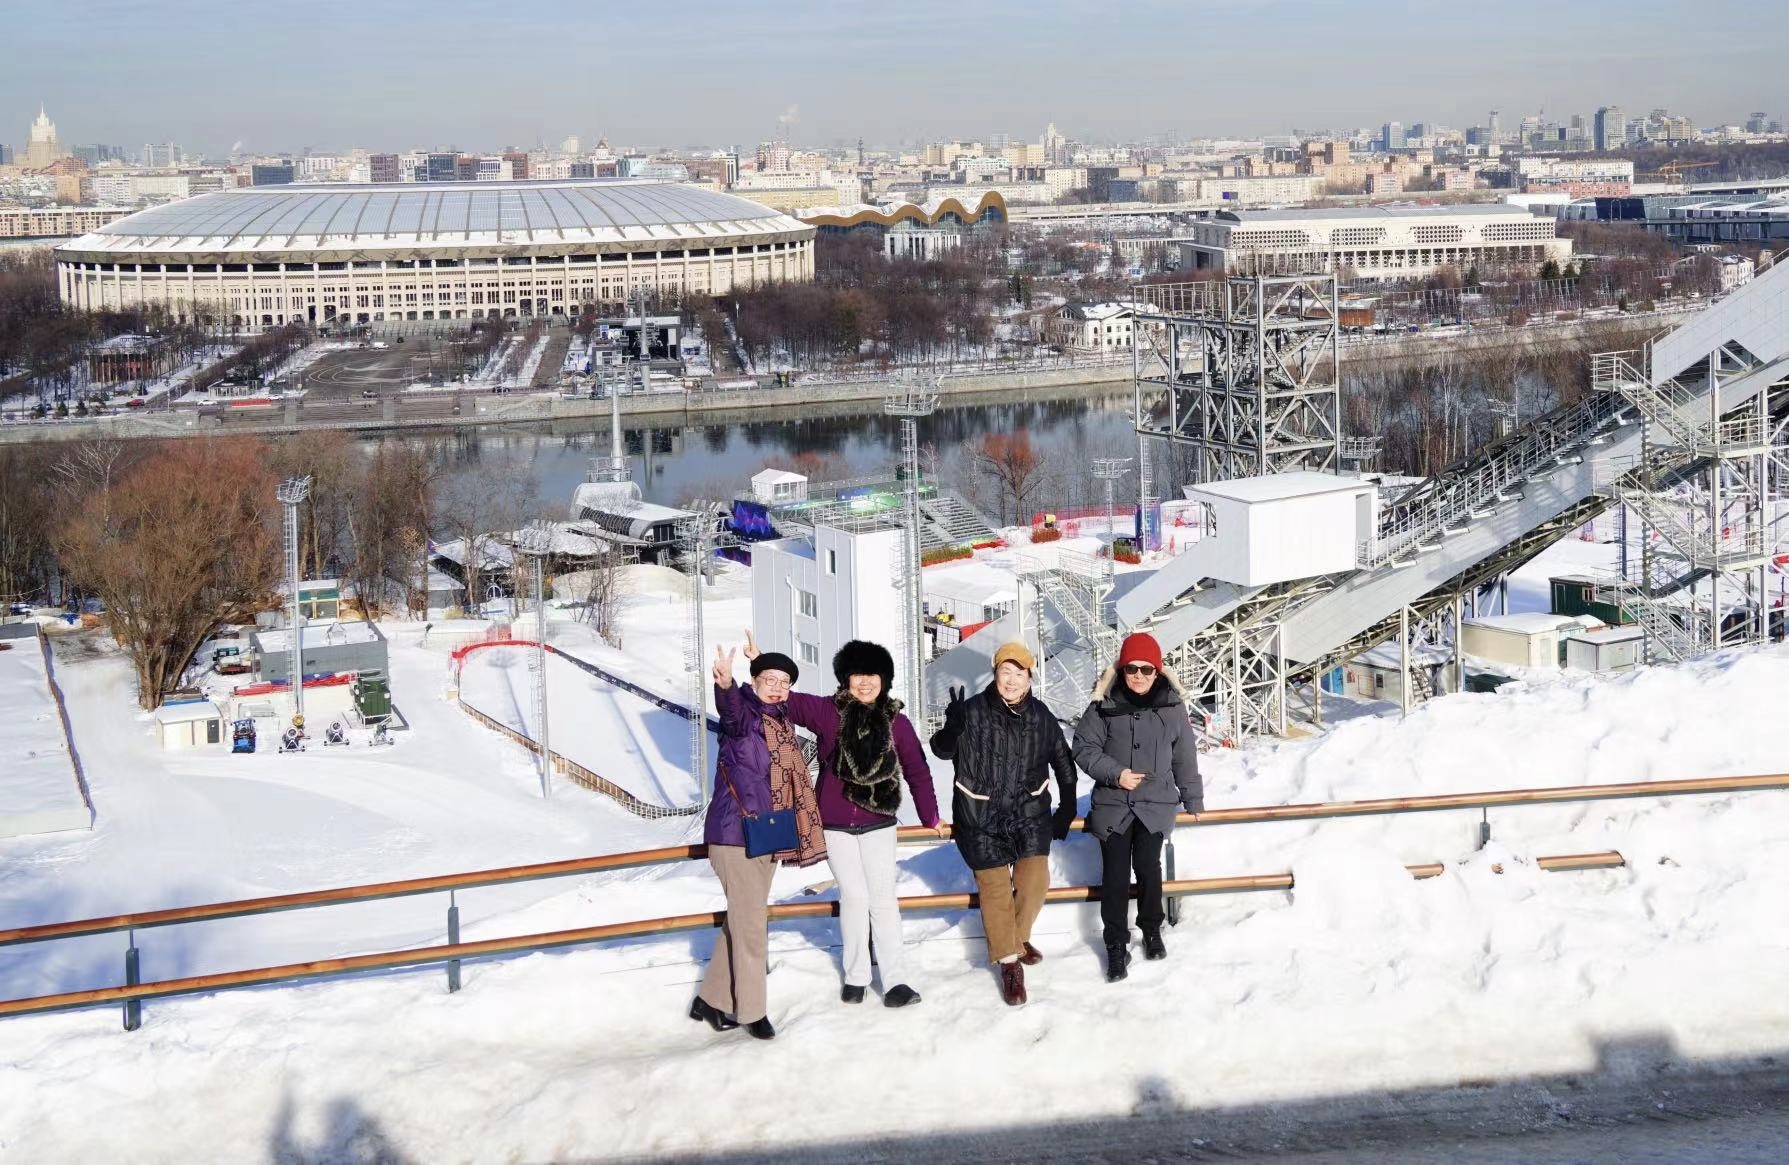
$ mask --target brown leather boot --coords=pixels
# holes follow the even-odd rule
[[[1044,957],[1029,941],[1022,943],[1022,952],[1019,957],[1019,962],[1026,966],[1034,966],[1042,962]]]
[[[1003,1001],[1010,1006],[1022,1005],[1028,1001],[1024,981],[1023,965],[1017,961],[1000,963],[1001,989]]]

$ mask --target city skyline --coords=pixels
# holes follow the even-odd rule
[[[971,10],[918,0],[896,22],[880,9],[842,11],[792,3],[741,9],[692,0],[671,25],[640,8],[601,13],[561,0],[500,17],[461,1],[361,3],[321,0],[300,11],[243,10],[208,0],[154,6],[139,0],[83,0],[18,19],[12,66],[0,80],[0,106],[18,119],[46,105],[65,144],[178,141],[203,154],[296,152],[301,149],[530,146],[575,135],[643,146],[751,144],[783,132],[796,144],[823,148],[864,138],[882,148],[939,137],[1031,139],[1051,119],[1070,137],[1100,142],[1283,134],[1298,128],[1344,131],[1394,120],[1475,126],[1497,107],[1507,127],[1538,111],[1562,119],[1616,103],[1633,112],[1665,105],[1705,126],[1741,122],[1749,112],[1787,104],[1760,91],[1769,52],[1761,43],[1673,44],[1661,0],[1624,4],[1619,24],[1594,11],[1506,0],[1459,12],[1420,0],[1376,0],[1339,11],[1319,0],[1258,0],[1214,17],[1211,6],[1147,3],[1097,15],[1093,29],[1111,43],[1090,51],[1085,7],[989,1]],[[103,33],[77,86],[69,78],[67,44]],[[1710,0],[1702,15],[1742,21],[1762,7],[1739,0]],[[182,90],[169,92],[169,58],[184,54],[202,62]],[[952,36],[916,42],[898,33],[914,26],[954,29]],[[397,47],[373,60],[342,48],[367,42]],[[1220,20],[1224,52],[1204,50]],[[25,121],[0,136],[23,143]]]

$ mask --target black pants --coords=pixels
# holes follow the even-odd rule
[[[1162,864],[1163,835],[1151,832],[1138,820],[1134,819],[1127,829],[1114,832],[1102,840],[1103,872],[1101,891],[1101,913],[1105,945],[1125,945],[1129,940],[1128,897],[1133,869],[1139,889],[1138,925],[1145,930],[1159,929],[1163,921]]]

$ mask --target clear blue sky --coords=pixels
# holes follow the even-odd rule
[[[1499,107],[1507,125],[1538,109],[1565,115],[1614,101],[1630,111],[1668,105],[1704,125],[1738,121],[1755,108],[1789,119],[1781,0],[1577,0],[1483,0],[1475,4],[1426,0],[1085,0],[880,0],[615,3],[589,0],[33,0],[8,14],[0,82],[0,139],[21,145],[41,99],[68,144],[173,141],[216,153],[241,140],[249,150],[529,145],[573,135],[639,145],[755,144],[792,111],[791,141],[818,146],[862,137],[879,144],[1000,132],[1035,141],[1047,120],[1086,140],[1261,132],[1429,120],[1463,128]]]

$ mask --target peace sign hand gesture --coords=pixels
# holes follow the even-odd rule
[[[756,644],[753,632],[748,628],[745,633],[746,637],[746,642],[742,652],[745,659],[749,661],[755,659],[762,653]]]
[[[712,672],[715,684],[722,689],[729,688],[734,684],[734,665],[736,650],[731,648],[723,650],[717,644]]]

